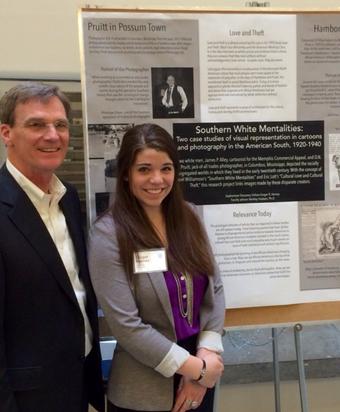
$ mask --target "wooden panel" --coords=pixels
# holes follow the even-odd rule
[[[283,324],[292,324],[306,322],[328,321],[333,320],[340,319],[340,302],[336,301],[329,302],[324,302],[297,304],[290,305],[276,306],[256,307],[250,308],[232,309],[226,310],[225,327],[263,326],[269,326]]]

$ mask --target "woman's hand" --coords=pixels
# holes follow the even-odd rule
[[[176,396],[175,403],[171,412],[185,412],[185,411],[197,408],[201,403],[203,399],[207,389],[198,383],[189,379],[190,378],[182,377],[180,383]]]
[[[201,359],[203,359],[208,355],[212,353],[216,353],[215,354],[217,353],[213,351],[205,348],[203,347],[202,347],[198,349],[196,355],[198,357]]]
[[[206,364],[206,371],[203,377],[199,382],[200,385],[210,388],[214,387],[217,381],[221,376],[223,372],[224,368],[223,360],[220,354],[201,347],[198,351],[196,356],[200,358],[205,360]]]
[[[215,385],[217,381],[220,377],[224,369],[223,359],[219,354],[211,351],[203,352],[199,352],[201,357],[190,355],[188,358],[177,371],[177,373],[182,375],[197,383],[198,383],[204,387],[211,388]],[[200,379],[200,373],[202,376]]]

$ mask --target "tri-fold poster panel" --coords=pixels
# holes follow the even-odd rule
[[[227,12],[106,10],[82,9],[79,14],[83,100],[86,135],[86,165],[89,219],[91,223],[114,200],[116,179],[116,157],[125,131],[133,125],[150,122],[159,124],[170,132],[176,142],[181,160],[181,180],[187,200],[201,206],[202,214],[224,282],[227,306],[233,308],[337,300],[340,296],[340,21],[338,12],[264,13]]]

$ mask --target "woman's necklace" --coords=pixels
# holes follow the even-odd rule
[[[167,247],[167,242],[166,227],[163,216],[161,215],[160,217],[154,216],[149,216],[152,226],[159,239],[162,243],[164,247]]]
[[[172,272],[176,285],[178,298],[179,306],[180,313],[183,318],[187,319],[188,324],[192,327],[193,321],[193,305],[194,301],[193,296],[193,280],[191,275],[186,273],[177,274]],[[182,282],[184,282],[184,287],[182,287]]]

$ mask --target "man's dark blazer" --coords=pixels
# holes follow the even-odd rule
[[[79,268],[79,275],[86,289],[87,301],[87,312],[94,335],[94,345],[90,356],[84,359],[84,323],[82,314],[68,276],[56,247],[37,211],[25,193],[10,174],[4,165],[0,171],[0,412],[81,412],[83,385],[87,388],[86,393],[91,404],[98,410],[103,410],[104,401],[103,397],[98,336],[97,303],[90,281],[87,264],[85,243],[81,225],[81,218],[78,194],[72,186],[65,184],[67,191],[60,202],[75,249]]]

